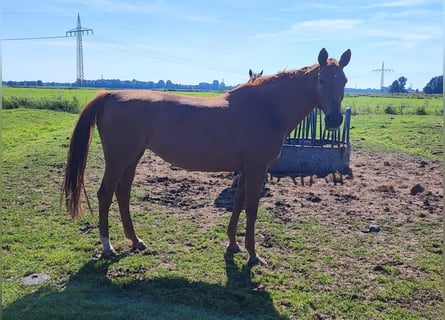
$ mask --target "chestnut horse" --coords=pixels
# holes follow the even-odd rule
[[[108,226],[109,209],[114,194],[116,195],[126,237],[131,240],[133,249],[143,250],[148,248],[135,232],[129,210],[130,191],[137,165],[145,150],[149,149],[169,163],[191,171],[237,171],[241,173],[234,199],[233,210],[227,230],[229,242],[227,250],[235,253],[242,250],[236,239],[236,230],[240,213],[244,209],[246,213],[245,246],[249,256],[248,264],[267,264],[257,253],[255,247],[254,231],[260,194],[268,168],[278,157],[285,137],[314,107],[320,107],[325,113],[326,128],[334,130],[342,124],[341,102],[343,98],[346,79],[343,69],[350,61],[351,53],[349,49],[343,53],[339,61],[329,58],[326,49],[321,49],[317,64],[297,70],[280,72],[271,76],[262,76],[251,83],[242,85],[217,97],[193,97],[146,90],[125,90],[101,92],[85,106],[81,113],[73,132],[68,153],[62,193],[68,211],[73,218],[83,216],[81,201],[87,157],[93,129],[96,124],[101,139],[105,163],[104,175],[97,194],[99,202],[99,228],[103,256],[112,256],[116,254],[110,242]]]
[[[249,78],[248,83],[253,83],[255,80],[263,75],[263,70],[260,72],[253,72],[250,68],[249,70]]]
[[[261,77],[263,73],[263,69],[261,72],[253,72],[250,68],[249,70],[249,79],[247,83],[248,84],[253,84],[257,78]],[[237,186],[240,174],[239,172],[234,172],[232,187],[236,187]]]

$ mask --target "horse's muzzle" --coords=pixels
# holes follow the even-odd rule
[[[328,130],[333,131],[331,130],[336,130],[339,128],[343,121],[343,115],[340,113],[336,113],[334,114],[326,114],[325,119],[325,124],[326,130]]]

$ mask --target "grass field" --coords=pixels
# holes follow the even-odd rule
[[[375,115],[353,115],[351,122],[351,134],[353,146],[357,149],[364,149],[368,151],[387,153],[395,153],[399,152],[440,162],[443,162],[443,117],[426,115],[425,116],[373,114]]]
[[[443,103],[442,96],[432,95],[428,96],[422,95],[378,96],[356,95],[345,95],[343,103],[343,108],[351,107],[353,114],[388,114],[411,115],[443,115]],[[50,100],[62,97],[70,102],[75,97],[80,109],[91,99],[93,98],[99,89],[83,88],[85,89],[57,88],[31,88],[9,87],[4,87],[2,93],[3,99],[9,100],[15,97],[20,97],[37,100],[48,99]],[[215,96],[222,93],[216,92],[179,92],[183,94],[202,96]]]
[[[419,95],[396,95],[392,96],[388,95],[377,96],[359,95],[354,95],[345,95],[343,102],[343,107],[351,107],[353,114],[388,114],[411,115],[423,115],[427,114],[432,115],[443,115],[443,101],[442,96],[432,95],[433,96]]]
[[[344,291],[322,292],[318,288],[331,285],[334,279],[322,273],[314,273],[311,278],[297,280],[292,272],[293,261],[311,261],[318,251],[320,243],[326,246],[336,242],[329,229],[322,229],[315,221],[286,226],[272,219],[266,208],[261,208],[259,223],[280,242],[288,243],[289,231],[294,228],[306,242],[292,244],[301,249],[275,253],[276,257],[269,261],[272,265],[284,265],[287,271],[246,267],[243,257],[226,255],[223,259],[221,243],[225,242],[226,219],[216,219],[209,229],[201,230],[191,221],[178,220],[165,212],[152,212],[142,220],[137,212],[134,218],[139,229],[147,230],[152,238],[158,240],[143,254],[124,254],[114,261],[98,260],[99,246],[95,216],[88,215],[84,221],[72,221],[58,210],[60,188],[69,140],[77,115],[62,112],[18,108],[2,111],[3,182],[2,195],[2,260],[3,270],[2,293],[3,319],[273,319],[291,319],[291,314],[280,311],[282,306],[295,306],[293,310],[302,319],[316,319],[312,306],[316,305],[327,313],[346,319],[435,319],[442,315],[442,310],[431,309],[426,303],[416,312],[403,310],[396,304],[412,293],[428,289],[439,292],[443,277],[440,255],[432,254],[425,250],[419,258],[430,277],[416,284],[415,279],[401,281],[391,267],[378,279],[382,297],[366,304]],[[354,149],[370,152],[395,152],[439,162],[443,160],[442,132],[443,117],[434,113],[420,116],[410,115],[369,114],[353,115],[351,133]],[[104,166],[97,131],[93,139],[88,170],[92,176],[90,191],[96,190]],[[22,286],[21,278],[33,273],[47,273],[52,280],[36,286]],[[110,231],[115,242],[124,242],[119,217],[114,213],[110,218]],[[79,101],[88,100],[95,94],[95,90],[81,90]],[[350,250],[363,251],[366,243],[354,242]],[[362,290],[359,279],[351,279],[357,292]],[[198,248],[190,249],[186,243],[201,244]],[[49,93],[36,90],[29,97]],[[78,91],[66,90],[62,93],[78,95]],[[3,88],[5,95],[19,93]],[[318,230],[319,239],[313,238],[313,230]],[[225,263],[224,259],[234,259],[234,264]],[[293,290],[287,290],[290,283]],[[427,228],[418,224],[419,229]]]
[[[3,87],[3,91],[2,93],[5,98],[9,98],[13,96],[18,96],[32,98],[50,98],[56,96],[62,96],[69,99],[75,96],[82,104],[86,104],[89,100],[93,98],[97,92],[102,89],[88,88],[40,88],[32,87],[34,88],[12,87]],[[182,92],[182,93],[191,95],[208,96],[213,96],[221,94],[217,92]]]
[[[84,88],[80,89],[66,88],[34,88],[12,87],[5,87],[3,91],[2,100],[2,108],[5,109],[26,108],[37,109],[44,109],[74,113],[78,113],[96,94],[101,89],[92,89]],[[213,96],[218,95],[221,93],[213,92],[182,92],[183,94],[205,96]]]

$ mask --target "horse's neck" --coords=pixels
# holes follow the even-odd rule
[[[290,131],[295,128],[296,124],[303,120],[305,116],[311,112],[316,107],[317,103],[316,91],[317,71],[314,70],[304,74],[298,75],[293,79],[288,77],[278,80],[283,82],[276,84],[277,92],[274,102],[269,102],[272,108],[281,114],[281,117],[286,128],[286,131]]]

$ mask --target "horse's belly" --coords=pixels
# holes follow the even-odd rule
[[[190,171],[209,171],[213,172],[222,171],[231,171],[238,170],[240,165],[240,161],[233,149],[230,150],[223,146],[217,144],[209,147],[208,146],[192,145],[183,145],[180,143],[176,143],[173,145],[166,145],[157,148],[155,147],[149,148],[164,160],[174,165]]]

